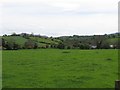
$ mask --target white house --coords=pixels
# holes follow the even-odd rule
[[[91,49],[96,49],[98,47],[95,45],[91,45],[91,47],[90,45]]]

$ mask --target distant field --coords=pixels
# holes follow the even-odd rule
[[[4,37],[2,37],[3,39],[5,39],[7,42],[12,43],[15,42],[16,44],[20,45],[21,48],[24,47],[25,42],[29,40],[31,40],[35,42],[38,44],[38,47],[45,47],[46,45],[54,45],[54,44],[59,44],[59,42],[61,42],[61,40],[58,39],[52,39],[52,38],[42,38],[42,37],[40,38],[40,37],[29,37],[29,39],[28,38],[25,38],[21,36],[4,36]],[[1,37],[0,38],[1,38]]]
[[[114,83],[116,79],[117,81],[118,75],[118,51],[116,50],[69,50],[49,49],[38,49],[36,50],[25,50],[7,51],[3,51],[3,87],[16,88],[114,88]]]
[[[24,44],[24,43],[28,40],[24,38],[19,36],[8,36],[10,37],[5,37],[3,38],[9,42],[15,42],[20,45],[23,46]]]

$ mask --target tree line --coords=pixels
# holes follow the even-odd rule
[[[12,35],[3,35],[4,36],[1,39],[1,45],[2,49],[11,50],[26,49],[30,49],[45,48],[52,48],[67,49],[111,49],[111,48],[115,49],[119,49],[120,44],[119,40],[120,36],[120,33],[109,34],[101,35],[84,36],[75,35],[71,36],[67,36],[57,37],[58,38],[44,36],[31,34],[23,33],[19,34],[13,33]],[[54,41],[54,39],[59,40],[59,42],[57,42],[57,44],[41,42],[41,43],[45,43],[45,46],[43,47],[39,47],[40,43],[37,41],[30,39],[30,37],[32,37],[37,38],[35,37],[50,39],[52,41]],[[27,40],[21,48],[21,45],[17,43],[17,42],[13,40],[11,41],[7,41],[7,40],[3,38],[5,37],[9,37],[8,38],[11,36],[11,37],[14,36],[19,36],[24,38],[27,39]]]

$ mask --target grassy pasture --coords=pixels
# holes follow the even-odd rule
[[[68,50],[50,49],[39,49],[35,50],[23,50],[3,51],[2,55],[3,71],[3,87],[16,88],[114,88],[114,82],[118,77],[118,51],[116,50]]]
[[[2,89],[2,51],[0,51],[0,89]]]
[[[8,36],[4,37],[5,40],[9,42],[15,42],[21,46],[24,46],[24,43],[28,40],[20,36],[12,36],[6,37]]]

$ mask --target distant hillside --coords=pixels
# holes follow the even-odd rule
[[[118,45],[120,37],[120,33],[113,33],[115,34],[111,34],[99,35],[85,36],[74,35],[72,36],[66,36],[58,37],[58,39],[62,40],[64,44],[68,46],[73,48],[76,47],[80,47],[80,45],[82,49],[85,44],[89,49],[90,47],[88,46],[98,46],[98,48],[111,48],[108,46],[113,45],[114,48],[118,48],[119,45]]]
[[[2,37],[5,41],[10,42],[15,42],[15,43],[20,45],[21,46],[25,45],[23,44],[28,40],[26,38],[19,36],[4,36]]]
[[[26,48],[24,47],[25,43],[25,42],[30,41],[32,41],[32,43],[36,43],[37,44],[37,48],[43,48],[50,47],[50,45],[58,45],[59,43],[60,41],[61,43],[61,40],[50,37],[50,38],[43,36],[36,36],[27,34],[23,34],[22,32],[22,34],[8,35],[4,35],[0,38],[4,39],[4,41],[5,43],[14,44],[14,43],[19,45],[19,48]]]
[[[38,35],[24,33],[18,34],[13,33],[15,34],[9,35],[4,35],[1,37],[2,43],[2,48],[5,49],[28,49],[45,48],[52,48],[69,49],[77,49],[75,48],[84,49],[96,49],[94,48],[101,49],[118,48],[119,48],[119,43],[120,33],[109,34],[101,35],[84,36],[75,35],[71,36],[63,36],[55,38],[53,37],[42,36]]]

